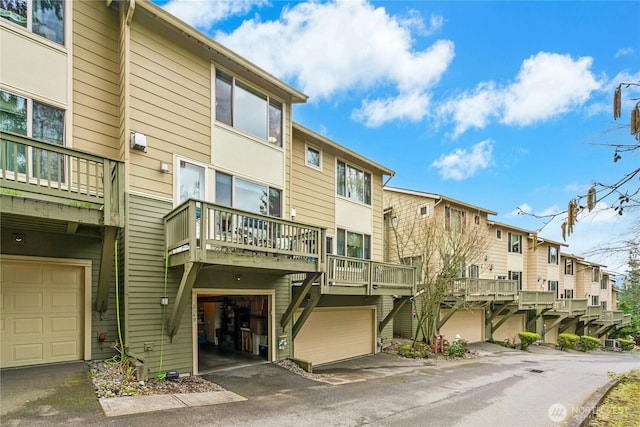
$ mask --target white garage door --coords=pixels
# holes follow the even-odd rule
[[[84,268],[79,266],[20,261],[3,259],[1,270],[2,285],[0,299],[0,329],[1,337],[0,368],[83,359],[83,320]]]
[[[440,333],[450,342],[458,335],[468,342],[478,342],[483,341],[484,318],[483,309],[458,309],[440,329]],[[440,314],[441,318],[447,314],[447,310],[441,310]]]
[[[375,352],[375,307],[349,307],[333,308],[316,308],[309,317],[296,337],[294,344],[294,357],[309,361],[317,365],[371,353]]]

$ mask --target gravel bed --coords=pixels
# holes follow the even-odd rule
[[[225,391],[223,387],[197,376],[187,376],[169,380],[162,380],[150,379],[138,382],[135,378],[127,378],[120,366],[113,363],[106,363],[103,361],[94,361],[90,363],[90,373],[94,386],[95,392],[98,398],[107,397],[132,396],[162,394],[195,393],[217,391]]]

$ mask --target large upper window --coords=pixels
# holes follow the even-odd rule
[[[464,211],[446,206],[445,209],[445,230],[452,230],[459,231],[465,226],[466,218]]]
[[[366,234],[352,232],[339,228],[337,231],[337,255],[366,259],[371,259],[371,236]]]
[[[558,263],[558,248],[554,246],[549,246],[548,249],[548,264],[552,264],[557,265]]]
[[[241,130],[278,146],[282,146],[282,127],[283,115],[281,103],[260,92],[220,70],[216,70],[215,93],[215,117],[217,121]]]
[[[46,105],[30,99],[11,94],[0,90],[0,130],[7,131],[27,136],[56,145],[64,145],[64,111],[60,109]],[[31,176],[36,176],[36,171],[40,170],[40,178],[63,182],[65,177],[64,162],[64,156],[55,153],[42,150],[32,150],[28,152],[25,146],[7,143],[5,152],[0,154],[5,157],[4,163],[7,170],[20,173],[26,173],[28,161],[31,162]]]
[[[60,0],[0,0],[0,16],[5,19],[25,28],[30,31],[46,38],[59,44],[64,44],[64,2]]]
[[[598,267],[593,267],[593,277],[592,281],[595,282],[599,282],[600,280],[600,268]]]
[[[607,289],[608,287],[608,276],[603,274],[600,281],[600,288],[603,289]]]
[[[336,169],[337,179],[337,191],[338,195],[370,205],[371,203],[371,174],[338,160]]]
[[[508,246],[508,252],[515,253],[522,253],[522,235],[518,234],[510,233],[508,233],[509,237]]]
[[[277,217],[281,217],[282,213],[282,199],[281,190],[223,173],[217,171],[215,180],[216,184],[215,199],[217,204],[232,207],[251,212]]]

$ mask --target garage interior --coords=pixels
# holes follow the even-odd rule
[[[265,295],[223,295],[197,294],[197,314],[198,370],[199,374],[251,364],[263,363],[269,360],[269,317],[269,297]]]

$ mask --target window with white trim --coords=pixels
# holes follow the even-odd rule
[[[513,253],[522,253],[522,235],[513,233],[508,233],[509,240],[508,243],[508,252]]]
[[[53,145],[64,146],[65,134],[65,111],[28,98],[15,95],[4,91],[0,91],[0,129],[6,131],[30,137]],[[28,150],[24,145],[18,145],[7,141],[5,152],[0,153],[7,171],[25,174],[29,165],[30,177],[36,177],[37,170],[41,172],[39,178],[59,182],[65,182],[66,177],[65,164],[65,156],[39,149]]]
[[[603,274],[601,279],[600,282],[600,288],[604,290],[606,290],[608,287],[608,276]]]
[[[282,103],[264,94],[245,83],[222,71],[217,68],[215,84],[215,120],[250,134],[278,146],[282,146],[283,114],[283,107]]]
[[[600,268],[598,267],[593,267],[593,277],[592,281],[595,282],[599,282],[600,280]]]
[[[548,249],[548,264],[557,265],[558,263],[558,248],[554,246],[549,246]]]
[[[337,255],[365,259],[371,259],[371,235],[354,232],[339,228],[337,230]]]
[[[607,301],[602,301],[601,303],[602,311],[607,311]]]
[[[481,222],[481,218],[480,215],[476,214],[474,216],[474,225],[479,226]]]
[[[198,200],[205,200],[206,172],[207,168],[203,165],[183,159],[179,159],[178,169],[177,186],[178,190],[176,203],[179,204],[191,198]]]
[[[592,306],[596,306],[600,305],[599,296],[597,295],[592,295],[591,298],[591,304]]]
[[[480,266],[477,264],[470,264],[468,267],[468,277],[471,278],[479,278],[480,272]]]
[[[339,160],[337,162],[336,174],[337,186],[337,194],[368,205],[371,205],[371,174]]]
[[[498,229],[496,231],[496,240],[502,240],[502,230]]]
[[[423,204],[418,207],[418,214],[423,218],[425,218],[429,216],[430,214],[429,204]]]
[[[0,0],[0,17],[28,30],[33,33],[44,37],[56,43],[64,45],[64,1],[60,0]]]
[[[565,289],[564,292],[564,298],[569,299],[573,299],[574,297],[574,290],[572,289]]]
[[[549,280],[548,283],[548,291],[554,292],[557,299],[558,293],[558,281],[553,280]]]
[[[322,152],[316,148],[306,145],[305,154],[305,164],[313,168],[321,170],[322,168]]]

